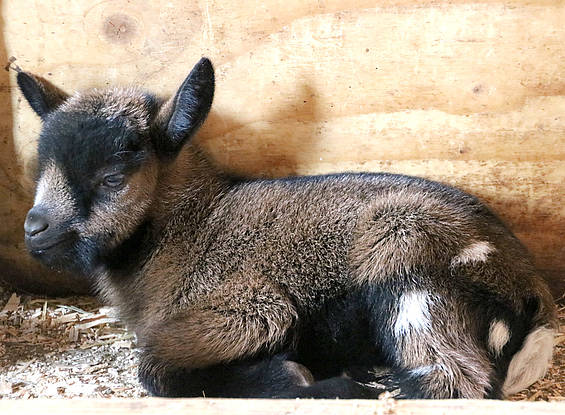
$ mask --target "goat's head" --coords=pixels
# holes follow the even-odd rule
[[[28,213],[25,223],[25,243],[32,255],[50,267],[77,271],[88,274],[96,264],[97,259],[129,237],[145,218],[152,201],[156,188],[159,166],[174,159],[184,144],[196,131],[206,118],[212,102],[214,90],[214,71],[209,59],[203,58],[194,68],[174,96],[165,102],[136,88],[115,88],[100,90],[91,90],[69,96],[59,91],[40,78],[24,72],[18,74],[18,85],[32,108],[41,117],[42,125],[38,146],[38,168],[37,185],[34,204]]]

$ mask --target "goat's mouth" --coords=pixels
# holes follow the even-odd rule
[[[43,243],[35,243],[26,238],[26,245],[28,250],[31,255],[36,256],[41,256],[47,253],[51,252],[56,248],[62,245],[70,240],[67,236],[62,238],[58,238],[54,240],[46,241],[41,242]]]
[[[71,233],[50,241],[45,241],[40,244],[32,244],[27,246],[30,256],[37,261],[48,268],[57,272],[69,272],[84,276],[88,276],[92,270],[97,258],[97,252],[93,246],[87,241],[81,240],[75,233]]]
[[[51,263],[61,257],[68,257],[71,250],[72,240],[73,238],[68,233],[60,236],[51,238],[44,238],[41,240],[34,240],[31,238],[25,237],[25,243],[29,253],[35,258],[43,262]]]
[[[45,241],[40,244],[33,244],[27,247],[30,256],[43,265],[55,271],[77,272],[81,272],[82,268],[83,255],[76,239],[70,236],[50,241]]]
[[[61,238],[57,240],[45,243],[39,245],[35,245],[27,243],[29,252],[35,256],[39,256],[44,254],[48,252],[69,240],[69,238]]]

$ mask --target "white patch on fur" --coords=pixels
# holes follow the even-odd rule
[[[545,327],[539,327],[527,336],[521,349],[514,356],[509,366],[503,388],[504,395],[510,395],[518,392],[526,388],[537,380],[544,376],[549,366],[552,359],[554,343],[555,330]]]
[[[430,365],[417,367],[409,370],[411,375],[416,377],[420,377],[428,375],[434,371],[438,369],[438,365],[433,364],[435,365]]]
[[[508,326],[503,321],[496,320],[491,323],[489,330],[489,335],[488,344],[491,351],[498,355],[501,353],[503,348],[506,344],[510,338],[510,334]]]
[[[426,291],[414,291],[403,294],[400,298],[397,318],[394,327],[394,332],[397,337],[401,337],[411,330],[416,331],[423,331],[430,328],[429,296]]]
[[[488,242],[484,241],[475,242],[464,248],[457,256],[452,259],[451,264],[452,266],[459,265],[463,265],[475,262],[485,262],[487,259],[489,254],[496,250],[493,245]]]

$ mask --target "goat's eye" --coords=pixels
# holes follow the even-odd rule
[[[124,181],[124,175],[122,174],[112,174],[104,177],[101,183],[104,187],[111,188],[116,188],[122,185]]]

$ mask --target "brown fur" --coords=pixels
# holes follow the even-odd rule
[[[267,279],[248,276],[236,277],[225,282],[212,293],[182,312],[176,314],[173,318],[149,327],[145,333],[142,328],[140,337],[148,344],[151,352],[178,367],[192,367],[199,368],[221,363],[225,363],[239,358],[251,356],[262,350],[273,351],[282,346],[285,342],[291,341],[288,331],[295,323],[297,315],[288,298],[273,286]]]
[[[152,203],[152,199],[157,180],[157,168],[155,160],[149,160],[138,172],[134,173],[123,189],[114,194],[102,204],[95,205],[87,220],[76,225],[78,231],[85,236],[92,236],[113,234],[113,239],[106,242],[111,246],[117,244],[128,236],[132,226],[137,226],[144,218],[147,210]]]
[[[537,277],[507,262],[502,269],[485,272],[483,264],[449,264],[466,247],[483,237],[482,232],[461,212],[444,201],[407,191],[398,193],[377,182],[360,189],[346,177],[328,187],[305,184],[300,189],[280,182],[264,188],[250,182],[237,193],[224,194],[226,186],[221,176],[194,145],[190,145],[176,164],[161,172],[158,197],[151,215],[164,226],[162,245],[168,248],[146,264],[141,287],[135,289],[145,300],[137,297],[136,302],[144,304],[141,314],[127,316],[135,325],[150,326],[148,343],[158,343],[158,354],[184,367],[200,367],[204,364],[243,357],[284,339],[294,316],[292,302],[300,311],[313,306],[322,295],[336,295],[354,285],[373,283],[419,266],[452,266],[472,279],[478,278],[493,289],[511,298],[528,291],[544,300],[541,320],[551,320],[553,307],[550,298]],[[458,379],[466,398],[479,397],[484,390],[490,370],[485,353],[473,345],[464,322],[470,317],[460,311],[455,313],[453,305],[433,308],[436,319],[431,333],[402,339],[403,360],[408,368],[426,365],[437,355],[444,356],[442,365],[452,379]],[[278,307],[271,306],[274,314],[289,316],[272,331],[260,331],[253,319],[246,320],[246,332],[236,329],[242,323],[231,318],[254,315],[269,319],[268,307],[257,313],[251,281],[247,280],[237,289],[232,276],[223,269],[223,265],[238,261],[237,275],[256,275],[256,269],[265,267],[264,281],[286,292]],[[344,274],[332,275],[331,269],[341,265],[348,254],[356,268],[349,281]],[[388,195],[366,207],[359,200],[372,191]],[[233,301],[237,302],[237,313],[229,316],[211,310],[234,309]],[[304,275],[329,275],[326,280],[305,280]],[[330,212],[345,212],[336,223]],[[335,243],[335,250],[320,248],[322,244]],[[435,380],[439,391],[448,380]],[[149,301],[149,296],[166,299],[161,302]],[[384,215],[385,207],[393,210],[389,216]],[[182,165],[186,166],[183,175],[178,172]],[[387,241],[387,225],[396,230],[389,232]],[[238,295],[243,289],[248,295]],[[325,256],[317,257],[322,249]],[[117,301],[122,306],[127,300]],[[430,376],[441,376],[434,371]]]
[[[361,217],[355,233],[356,237],[351,252],[351,262],[356,268],[355,279],[359,285],[367,282],[379,283],[400,273],[414,273],[418,267],[441,266],[445,267],[454,256],[478,234],[471,219],[466,211],[441,199],[441,195],[430,194],[419,189],[385,189],[380,197],[371,202]]]
[[[129,256],[144,253],[130,268],[120,268],[122,264],[100,265],[91,275],[102,297],[119,307],[124,319],[136,332],[149,358],[142,363],[142,370],[155,376],[172,368],[187,370],[199,369],[293,349],[301,323],[333,300],[368,287],[392,286],[397,301],[383,318],[394,335],[396,365],[419,375],[429,397],[481,398],[487,393],[494,370],[487,339],[480,339],[476,310],[464,303],[456,294],[476,286],[501,301],[517,315],[524,312],[525,299],[535,298],[540,304],[533,322],[534,327],[554,324],[554,306],[543,280],[538,276],[524,247],[482,203],[463,192],[425,180],[388,175],[345,175],[277,180],[239,180],[220,170],[195,140],[190,140],[178,155],[162,154],[148,158],[137,172],[129,177],[126,186],[93,207],[88,219],[73,226],[85,237],[102,236],[108,250],[130,243]],[[104,119],[125,118],[126,127],[142,134],[168,131],[169,121],[182,97],[162,103],[135,89],[112,89],[76,94],[59,108],[60,112],[84,113]],[[313,383],[308,369],[286,362],[297,386]],[[150,239],[131,239],[144,223],[150,224]],[[204,87],[198,84],[190,90],[196,93]],[[188,112],[182,122],[195,115]]]
[[[473,280],[479,280],[506,297],[519,309],[521,296],[527,293],[543,300],[538,320],[553,322],[553,306],[548,292],[527,261],[508,259],[524,252],[511,236],[488,235],[478,221],[497,222],[493,217],[471,218],[458,207],[418,190],[397,190],[377,181],[359,187],[346,177],[330,185],[305,183],[300,187],[275,182],[268,187],[250,183],[230,194],[224,178],[204,156],[195,144],[190,144],[176,163],[161,169],[156,197],[150,215],[163,226],[163,238],[159,244],[166,248],[151,258],[142,271],[143,278],[124,289],[117,304],[129,311],[125,293],[136,292],[134,312],[126,312],[125,318],[137,328],[141,339],[158,356],[178,367],[197,368],[250,356],[262,349],[275,349],[289,339],[289,330],[296,318],[295,306],[300,312],[314,306],[322,296],[335,296],[354,285],[379,283],[401,272],[412,272],[427,266],[440,266]],[[474,341],[468,314],[452,299],[449,304],[433,304],[431,330],[427,333],[408,334],[397,341],[403,367],[414,369],[432,365],[433,370],[423,376],[431,397],[442,398],[453,396],[472,399],[484,396],[492,371],[487,353]],[[485,261],[455,261],[469,245],[486,239],[502,246],[490,252]],[[265,272],[258,280],[277,292],[276,301],[259,308],[253,282],[258,268]],[[345,258],[351,258],[354,272],[349,276],[332,270],[348,268]],[[362,203],[372,192],[382,196],[367,206]],[[305,279],[305,275],[327,275],[324,279]],[[225,271],[225,265],[234,266],[238,263],[232,274]],[[333,216],[337,210],[341,219],[336,222]],[[115,286],[105,288],[114,292]]]

